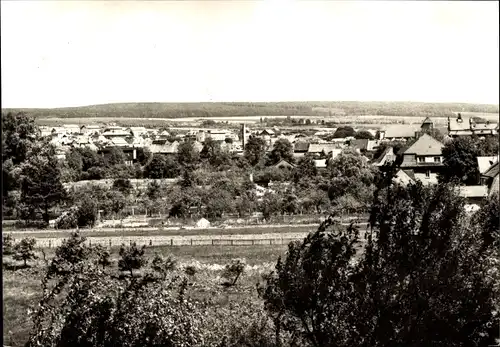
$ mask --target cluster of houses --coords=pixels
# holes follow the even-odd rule
[[[88,147],[95,151],[104,155],[114,147],[122,149],[129,159],[128,163],[133,163],[136,159],[136,149],[146,147],[153,153],[176,156],[181,141],[192,140],[196,149],[201,150],[205,141],[209,138],[220,143],[223,149],[235,155],[242,155],[250,136],[257,136],[263,138],[269,151],[278,139],[287,139],[293,146],[295,159],[308,155],[313,157],[316,167],[321,170],[326,168],[328,160],[333,159],[347,147],[355,149],[371,164],[379,167],[395,161],[397,155],[390,143],[396,141],[417,140],[402,153],[403,159],[396,177],[399,182],[405,184],[419,180],[425,184],[436,184],[438,175],[444,166],[442,153],[443,143],[428,135],[427,130],[433,129],[434,124],[430,118],[426,118],[419,126],[390,125],[380,131],[369,130],[377,139],[357,139],[353,137],[325,140],[323,135],[331,135],[334,130],[318,132],[310,136],[299,133],[283,133],[277,128],[250,131],[244,123],[239,131],[215,129],[194,129],[181,134],[176,134],[174,139],[166,130],[150,129],[143,127],[120,127],[113,124],[107,126],[91,125],[66,125],[59,127],[40,127],[41,135],[49,137],[58,150],[58,156],[64,158],[66,152],[73,147]],[[480,175],[477,179],[477,185],[460,188],[460,194],[472,202],[477,203],[498,189],[498,155],[491,157],[478,157],[477,162]],[[498,124],[458,113],[453,117],[448,119],[447,140],[459,136],[498,136]],[[281,168],[293,168],[294,164],[282,160],[274,166]],[[377,158],[372,157],[382,143],[387,145],[383,153]]]
[[[416,132],[417,141],[402,153],[403,159],[399,170],[396,175],[396,181],[403,184],[419,181],[426,185],[438,184],[438,175],[444,167],[442,151],[445,144],[424,133],[420,135]],[[478,208],[485,198],[499,190],[499,176],[498,172],[499,158],[498,154],[494,156],[476,158],[479,173],[475,185],[463,186],[458,188],[460,195],[466,199],[470,208]],[[475,135],[480,137],[493,136],[498,136],[498,124],[465,117],[458,113],[455,118],[448,119],[448,133],[446,139],[455,138],[459,136],[470,136]],[[381,156],[373,161],[373,165],[380,166],[393,162],[397,158],[393,147],[388,146]],[[421,126],[422,129],[432,128],[432,122],[428,117]]]

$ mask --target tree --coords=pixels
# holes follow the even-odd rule
[[[187,140],[181,143],[178,147],[178,162],[183,166],[196,164],[199,161],[200,155],[199,151],[194,147],[194,145],[193,141]]]
[[[125,195],[129,195],[133,188],[131,181],[128,179],[122,178],[118,178],[113,181],[113,189],[119,191]]]
[[[222,150],[220,143],[210,138],[207,138],[204,143],[204,147],[200,153],[200,158],[207,160],[213,167],[217,168],[223,165],[230,165],[231,159],[228,152]]]
[[[6,115],[2,115],[2,163],[10,158],[15,166],[25,161],[30,150],[38,136],[39,129],[36,125],[33,117],[21,112],[15,114],[9,111]]]
[[[77,223],[79,227],[93,227],[97,219],[98,213],[98,205],[95,199],[91,197],[87,196],[81,199],[78,204],[77,217]],[[100,201],[103,202],[103,200]]]
[[[235,285],[237,281],[244,272],[246,265],[246,261],[243,259],[233,259],[230,263],[226,265],[222,276],[228,279],[230,282],[227,283],[227,285],[231,286]]]
[[[154,258],[151,264],[151,268],[161,276],[161,277],[166,278],[169,272],[175,270],[177,265],[177,261],[171,256],[166,257],[166,258],[156,253]]]
[[[148,147],[140,147],[136,149],[136,157],[137,161],[141,166],[145,166],[150,162],[153,157],[153,155],[149,149]]]
[[[306,237],[303,242],[291,242],[285,259],[279,259],[275,271],[267,279],[267,286],[262,293],[268,311],[281,329],[294,335],[298,345],[327,346],[485,346],[493,343],[498,329],[493,323],[496,317],[494,302],[494,283],[489,277],[495,264],[484,260],[498,252],[491,245],[486,246],[481,236],[483,229],[465,215],[463,199],[459,198],[453,188],[446,185],[427,189],[419,183],[405,187],[393,185],[379,191],[371,212],[370,221],[373,228],[366,234],[367,246],[359,248],[359,231],[354,226],[344,227],[332,216],[325,221],[316,232]]]
[[[55,149],[51,144],[41,143],[33,147],[28,154],[28,158],[24,164],[22,171],[21,194],[21,202],[27,206],[42,214],[43,221],[47,224],[49,223],[49,210],[64,200],[66,196],[66,192],[61,182],[61,172],[56,157]]]
[[[27,261],[38,259],[34,251],[34,248],[36,244],[36,239],[32,238],[24,238],[14,246],[14,252],[13,256],[14,260],[20,260],[24,261],[24,266],[27,267]]]
[[[204,202],[206,209],[205,213],[208,218],[216,219],[221,218],[224,213],[230,213],[234,208],[234,197],[229,191],[214,187],[208,191],[204,198]]]
[[[145,176],[149,178],[157,179],[164,178],[174,178],[179,176],[181,169],[176,161],[170,157],[163,155],[159,154],[155,154],[150,162],[146,165],[145,170]]]
[[[100,245],[96,245],[94,248],[94,252],[96,252],[98,256],[97,263],[102,266],[103,270],[111,265],[111,255],[109,250]]]
[[[78,179],[80,178],[84,167],[82,154],[80,153],[79,148],[72,147],[70,150],[66,155],[65,158],[66,163],[68,168],[74,171]]]
[[[435,128],[427,128],[422,131],[422,133],[425,133],[437,140],[441,142],[443,142],[445,138],[444,136],[439,129]]]
[[[161,195],[161,187],[160,183],[156,180],[153,180],[148,183],[146,191],[146,195],[149,199],[153,200],[157,200]]]
[[[303,156],[305,157],[300,158],[297,165],[293,171],[293,179],[296,184],[303,182],[308,179],[316,176],[318,172],[314,161],[312,157],[308,156]]]
[[[158,179],[167,177],[167,173],[171,174],[169,166],[172,166],[172,163],[169,163],[167,157],[164,155],[159,154],[155,154],[149,162],[145,167],[144,171],[144,175],[148,178]],[[176,175],[178,175],[178,171],[177,169]]]
[[[14,239],[13,239],[11,234],[5,234],[3,235],[2,236],[2,254],[5,255],[12,255],[14,252]]]
[[[244,156],[251,166],[256,166],[260,162],[264,155],[266,146],[264,139],[257,137],[251,136],[248,141],[245,147],[244,152]]]
[[[479,173],[477,162],[477,156],[480,154],[477,140],[471,137],[457,137],[445,145],[442,150],[444,168],[438,177],[441,182],[459,182],[471,185],[477,184]]]
[[[121,148],[117,147],[112,147],[111,149],[105,158],[106,158],[106,162],[108,166],[111,166],[120,165],[124,164],[127,159],[126,155],[125,154]]]
[[[129,271],[131,278],[133,275],[133,270],[139,269],[147,264],[147,260],[144,256],[145,250],[145,245],[141,248],[137,247],[136,243],[133,243],[129,248],[123,245],[120,249],[119,254],[120,258],[118,263],[119,271]]]
[[[267,285],[262,294],[266,307],[276,324],[278,331],[283,330],[294,334],[297,345],[328,346],[345,346],[344,330],[355,331],[352,326],[344,328],[343,324],[355,313],[353,304],[355,300],[349,296],[350,292],[350,273],[355,269],[351,262],[352,258],[356,252],[355,248],[358,241],[358,231],[352,227],[346,229],[337,225],[331,217],[321,224],[317,232],[308,235],[303,242],[291,242],[288,246],[288,250],[285,259],[279,258],[276,266],[276,270],[267,277]]]
[[[294,159],[293,155],[294,151],[293,146],[288,140],[283,138],[284,139],[279,139],[274,143],[273,148],[268,157],[267,165],[274,165],[283,159],[290,163],[294,163]]]
[[[336,158],[331,161],[328,165],[330,180],[330,186],[328,192],[329,197],[333,201],[347,194],[349,194],[357,200],[363,205],[367,206],[371,201],[371,197],[374,190],[374,184],[376,177],[374,168],[367,163],[359,154],[352,150],[348,149],[339,154]]]
[[[352,127],[348,126],[340,126],[335,132],[333,135],[334,138],[341,138],[352,137],[356,135],[356,133],[354,129]]]
[[[356,133],[354,137],[357,139],[366,139],[373,140],[374,138],[374,137],[369,131],[365,130],[361,130],[357,132]]]

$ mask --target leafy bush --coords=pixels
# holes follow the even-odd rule
[[[225,283],[230,286],[234,286],[235,285],[237,281],[244,272],[246,265],[246,261],[243,259],[233,259],[230,263],[226,265],[223,273],[222,276],[229,280],[229,282]]]
[[[74,206],[57,218],[55,222],[55,225],[57,229],[73,229],[77,227],[78,225],[78,220],[79,210],[77,206]]]
[[[147,260],[144,255],[145,251],[145,246],[138,248],[135,242],[131,246],[127,247],[123,245],[120,249],[119,253],[120,257],[118,264],[120,271],[129,271],[131,276],[133,276],[133,270],[139,269],[147,264]]]
[[[36,239],[32,238],[23,238],[21,241],[14,246],[14,251],[13,256],[14,260],[21,260],[24,262],[24,266],[27,266],[27,261],[37,259],[37,257],[34,251],[34,248],[36,243]]]

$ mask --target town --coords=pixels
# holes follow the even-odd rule
[[[2,35],[2,239],[3,347],[437,347],[500,346],[500,237],[498,1],[306,1],[284,0],[246,1],[1,1]]]

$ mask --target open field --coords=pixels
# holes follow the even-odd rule
[[[189,247],[152,247],[145,249],[149,260],[155,252],[164,255],[173,254],[182,266],[191,265],[198,269],[197,281],[202,289],[193,289],[190,295],[197,298],[209,296],[219,305],[223,305],[253,298],[257,300],[255,285],[260,279],[263,272],[271,270],[278,257],[285,254],[287,246],[274,246],[238,247],[197,246]],[[29,308],[34,307],[41,297],[41,291],[40,280],[42,276],[42,262],[38,261],[34,267],[15,271],[3,269],[3,284],[4,288],[3,297],[3,331],[4,345],[13,346],[23,346],[28,337],[31,322],[27,314]],[[219,285],[221,268],[233,258],[245,258],[248,265],[246,272],[241,278],[237,286],[227,291],[221,290]],[[112,248],[113,267],[116,267],[118,256],[118,248]],[[53,256],[53,250],[47,250],[47,257]]]

